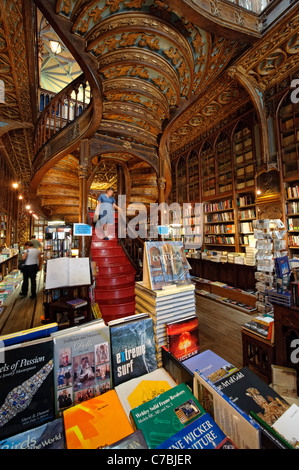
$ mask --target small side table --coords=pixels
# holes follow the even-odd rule
[[[87,304],[79,308],[75,308],[67,304],[65,300],[61,299],[53,302],[49,305],[49,314],[50,322],[57,322],[57,313],[61,313],[65,312],[67,315],[69,320],[69,324],[71,327],[75,325],[75,314],[80,312],[80,313],[84,312],[84,318],[83,322],[89,322],[91,319],[91,307],[89,299],[83,299],[87,301]]]
[[[269,384],[272,380],[271,364],[275,364],[275,344],[272,343],[249,332],[242,330],[243,362],[243,366],[247,366],[251,368],[259,375]]]

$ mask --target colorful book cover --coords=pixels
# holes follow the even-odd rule
[[[229,363],[224,359],[212,351],[210,350],[206,350],[189,359],[183,361],[183,365],[188,368],[193,375],[196,370],[201,372],[203,374],[210,380],[214,382],[231,374],[237,370],[235,366]]]
[[[128,417],[130,416],[130,411],[138,406],[151,400],[161,394],[169,390],[177,385],[170,375],[162,368],[159,368],[148,374],[130,380],[115,387],[115,390]]]
[[[174,242],[145,242],[144,277],[143,281],[145,285],[149,285],[151,289],[155,290],[159,289],[170,284],[190,282],[190,267],[186,257],[184,245],[183,243],[178,241]]]
[[[134,430],[125,412],[122,407],[115,390],[110,390],[107,393],[65,410],[63,414],[67,449],[96,449],[106,447],[120,440],[133,433]]]
[[[171,436],[186,426],[205,413],[205,410],[194,396],[186,384],[181,384],[162,394],[148,402],[137,407],[131,411],[131,418],[134,422],[137,429],[141,429],[149,448],[154,449],[165,441]]]
[[[8,438],[0,442],[0,449],[28,449],[32,450],[33,449],[65,449],[65,437],[63,419],[59,417],[58,419],[16,435]]]
[[[178,321],[166,324],[167,345],[170,352],[181,361],[185,360],[199,353],[199,331],[198,320],[197,316],[192,316],[191,318]]]
[[[290,273],[290,269],[289,260],[288,256],[282,256],[284,257],[275,258],[275,263],[276,271],[278,278],[282,278],[285,274],[289,274]]]
[[[215,383],[215,385],[237,405],[242,410],[249,415],[251,411],[255,413],[270,426],[291,406],[283,398],[261,379],[251,370],[247,367],[244,367],[230,376]]]
[[[54,418],[53,405],[53,341],[49,338],[14,345],[0,350],[0,437],[1,439],[18,434],[42,424]]]
[[[231,439],[238,449],[260,449],[261,445],[260,428],[256,422],[251,418],[240,408],[213,383],[201,373],[195,371],[194,376],[194,384],[193,391],[195,396],[203,407],[211,416],[224,433]]]
[[[105,449],[120,449],[133,450],[144,449],[148,449],[148,447],[144,438],[143,434],[141,430],[138,430],[117,442],[104,448]]]
[[[72,299],[68,301],[66,301],[66,303],[74,308],[79,308],[79,307],[87,305],[87,301],[79,298],[75,298],[77,299]]]
[[[69,331],[66,329],[64,334],[53,335],[54,349],[54,390],[55,416],[60,418],[65,409],[83,402],[101,394],[111,389],[111,373],[109,328],[103,323],[93,322],[89,326],[75,328]]]
[[[190,449],[214,449],[223,442],[226,436],[220,428],[211,417],[208,413],[206,413],[187,426],[170,437],[163,443],[157,446],[157,449],[169,449],[173,450]]]
[[[138,377],[151,372],[157,369],[157,361],[153,325],[153,320],[147,314],[145,317],[134,320],[134,315],[131,321],[120,321],[118,324],[110,325],[112,363],[113,377],[113,385],[116,386],[133,378]]]

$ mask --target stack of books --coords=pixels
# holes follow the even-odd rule
[[[196,314],[195,303],[195,288],[194,284],[190,284],[154,291],[144,286],[142,282],[137,282],[135,287],[136,299],[136,313],[148,312],[153,320],[158,366],[162,366],[162,358],[161,347],[166,345],[167,341],[166,332],[166,324],[179,319],[182,320]]]
[[[257,249],[249,246],[245,248],[245,257],[244,264],[248,266],[255,266],[256,264],[256,255]]]

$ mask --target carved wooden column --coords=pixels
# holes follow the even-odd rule
[[[81,140],[80,147],[80,161],[78,169],[79,177],[79,223],[83,223],[86,224],[88,219],[87,215],[88,207],[88,179],[90,171],[89,164],[89,140]],[[80,237],[79,249],[79,253],[80,257],[86,257],[88,254],[88,247],[86,241],[86,237]]]

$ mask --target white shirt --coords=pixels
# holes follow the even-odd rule
[[[38,249],[34,248],[30,248],[27,250],[27,254],[26,258],[25,263],[26,266],[31,265],[39,265],[39,255],[40,253]]]

